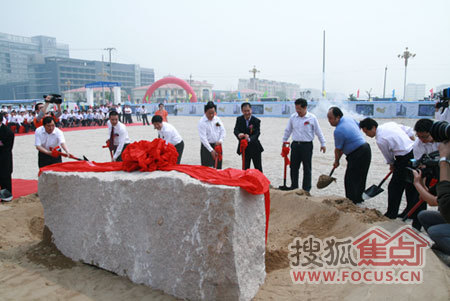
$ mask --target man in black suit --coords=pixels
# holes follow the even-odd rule
[[[0,189],[7,189],[12,194],[12,183],[11,176],[13,169],[13,161],[12,150],[14,142],[14,133],[6,126],[2,122],[4,117],[2,112],[0,112]]]
[[[260,130],[260,120],[252,115],[251,103],[244,102],[241,106],[242,116],[237,117],[235,126],[234,133],[238,140],[245,139],[248,141],[248,145],[245,151],[245,169],[250,168],[250,162],[252,159],[254,167],[262,172],[261,154],[264,150],[259,140]],[[240,155],[240,143],[238,143],[237,153]]]

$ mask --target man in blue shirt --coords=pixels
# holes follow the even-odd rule
[[[335,160],[333,166],[336,169],[339,165],[339,161],[342,155],[345,154],[347,162],[347,167],[345,175],[345,185],[346,197],[356,203],[354,204],[363,202],[362,195],[365,189],[368,170],[369,170],[371,159],[371,152],[370,145],[365,140],[360,130],[358,123],[353,118],[343,117],[342,111],[337,107],[331,107],[328,112],[327,117],[330,125],[336,127],[334,132],[335,148]]]

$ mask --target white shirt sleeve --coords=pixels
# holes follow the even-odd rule
[[[219,118],[220,128],[219,141],[222,145],[223,143],[223,141],[226,135],[226,131],[224,125],[220,119]]]
[[[206,128],[206,124],[201,119],[198,124],[198,130],[200,138],[200,140],[203,146],[204,146],[210,153],[213,149],[210,145],[207,138]]]
[[[37,130],[36,128],[35,137],[35,146],[42,146],[42,142],[41,140],[39,127]]]
[[[288,141],[291,134],[292,134],[293,126],[292,122],[292,118],[293,117],[289,118],[289,120],[285,130],[283,138],[283,142],[287,142]]]
[[[413,129],[410,127],[403,125],[401,125],[402,130],[409,136],[407,137],[414,137],[415,133]]]
[[[117,133],[119,134],[118,139],[119,139],[119,143],[113,157],[115,161],[119,156],[120,156],[124,146],[127,143],[129,143],[128,133],[124,124],[118,124],[120,125],[116,127],[117,129]]]
[[[321,144],[321,147],[325,147],[326,145],[326,141],[322,132],[319,124],[317,118],[314,118],[314,127],[315,133],[317,136]]]
[[[385,158],[387,164],[393,164],[395,159],[393,154],[390,150],[389,148],[389,144],[385,141],[382,139],[380,139],[376,141],[379,148]]]

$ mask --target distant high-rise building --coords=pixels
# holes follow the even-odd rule
[[[128,64],[112,63],[111,69],[108,62],[86,60],[69,58],[69,46],[65,44],[58,44],[55,37],[37,36],[30,38],[0,33],[0,99],[21,99],[42,98],[43,94],[54,93],[61,94],[68,90],[83,88],[86,84],[99,81],[105,81],[120,82],[123,98],[127,99],[127,94],[131,95],[132,89],[139,86],[153,84],[155,76],[152,68],[142,68],[136,64]]]
[[[4,33],[0,33],[0,84],[24,81],[28,80],[28,63],[33,59],[44,58],[50,56],[69,57],[69,46],[66,44],[61,44],[56,42],[56,38],[44,36],[26,37],[12,35]]]

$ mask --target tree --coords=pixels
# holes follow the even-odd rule
[[[368,101],[372,100],[371,99],[371,94],[372,88],[368,91],[366,91],[366,93],[368,96]]]
[[[357,98],[353,95],[355,94],[350,94],[348,100],[353,101],[357,101]]]

